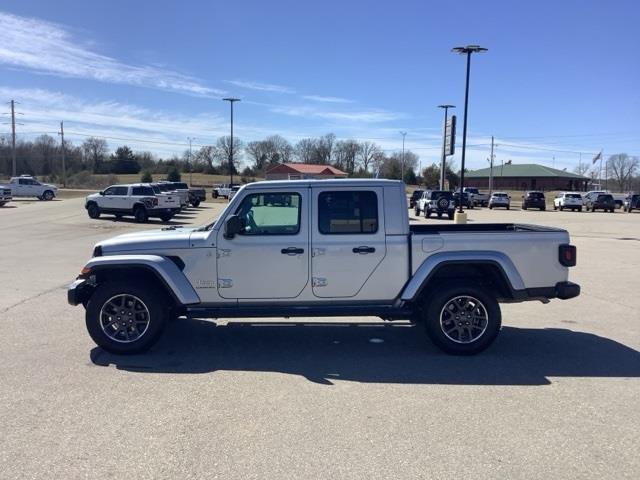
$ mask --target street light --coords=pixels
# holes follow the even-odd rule
[[[407,132],[400,131],[400,135],[401,134],[403,138],[402,149],[401,173],[401,181],[405,182],[404,181],[404,175],[405,155],[405,139]]]
[[[192,184],[192,172],[193,168],[192,159],[192,141],[196,139],[195,137],[187,137],[189,142],[189,174],[190,172],[189,179],[189,185],[191,188]]]
[[[462,201],[463,201],[464,174],[465,166],[466,143],[467,123],[468,101],[469,86],[470,66],[471,53],[482,53],[487,51],[488,49],[475,45],[468,45],[464,47],[456,47],[452,49],[452,52],[467,56],[466,69],[465,97],[464,106],[463,132],[461,166],[459,201],[459,213],[463,213]]]
[[[230,104],[230,133],[231,131],[230,139],[229,156],[230,178],[230,186],[234,185],[233,184],[233,170],[234,166],[233,159],[233,153],[234,148],[233,137],[233,110],[234,112],[233,106],[235,102],[239,102],[240,100],[239,98],[229,97],[227,98],[223,98],[223,101],[228,101]]]
[[[443,139],[442,150],[441,162],[440,183],[440,190],[444,190],[445,182],[446,154],[445,150],[446,138],[446,128],[448,117],[447,113],[449,108],[455,108],[455,105],[446,104],[438,105],[438,108],[444,109]]]

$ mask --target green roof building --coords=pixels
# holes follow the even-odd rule
[[[506,164],[493,167],[493,190],[539,190],[546,191],[555,190],[578,191],[586,191],[589,178],[581,175],[536,164]],[[491,171],[490,167],[465,173],[465,186],[471,186],[488,190]]]

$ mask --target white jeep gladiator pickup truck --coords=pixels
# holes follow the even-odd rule
[[[149,217],[158,217],[164,222],[168,222],[181,209],[177,196],[163,194],[160,189],[150,184],[132,184],[130,185],[113,185],[100,192],[89,195],[85,200],[85,207],[90,218],[97,219],[102,214],[113,214],[117,219],[126,216],[133,216],[136,222],[145,223]]]
[[[96,244],[92,257],[66,292],[71,305],[82,304],[86,310],[86,325],[93,340],[107,351],[124,354],[144,351],[156,342],[169,318],[183,316],[198,318],[308,317],[313,316],[376,316],[388,320],[409,320],[423,325],[434,344],[451,354],[474,354],[487,348],[495,339],[501,327],[500,302],[519,302],[529,300],[568,299],[579,295],[580,287],[568,281],[569,268],[576,263],[576,248],[569,244],[569,234],[563,229],[517,224],[409,225],[404,184],[395,180],[302,180],[251,183],[241,188],[214,223],[198,228],[170,227],[154,231],[126,234]]]
[[[35,197],[41,200],[51,201],[56,196],[58,189],[56,186],[49,184],[42,183],[30,175],[22,175],[19,177],[12,177],[9,183],[7,184],[0,185],[0,188],[8,188],[11,190],[11,194],[14,198],[21,197]]]

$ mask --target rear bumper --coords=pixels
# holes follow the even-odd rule
[[[579,296],[580,292],[580,285],[567,281],[565,282],[559,282],[554,286],[548,287],[532,288],[516,291],[514,297],[515,301],[542,300],[554,299],[556,298],[564,300]]]
[[[560,299],[568,299],[573,298],[579,296],[580,292],[580,286],[572,282],[559,282],[555,287],[556,297]]]

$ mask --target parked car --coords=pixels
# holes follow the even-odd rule
[[[222,197],[228,199],[229,199],[230,194],[233,187],[237,186],[237,184],[222,184],[213,188],[212,193],[212,198],[217,199],[215,198]]]
[[[553,206],[554,210],[558,210],[562,211],[565,209],[570,209],[573,211],[577,210],[582,212],[583,202],[582,196],[580,193],[572,192],[561,192],[556,195],[553,201]]]
[[[463,192],[462,197],[462,204],[463,208],[472,209],[474,208],[474,204],[472,195],[468,193]],[[458,207],[460,204],[460,192],[456,190],[453,194],[453,198],[455,203],[455,207]]]
[[[171,318],[235,318],[272,317],[376,316],[389,320],[411,320],[421,324],[437,347],[451,354],[466,355],[479,353],[491,345],[501,330],[500,302],[543,301],[554,298],[567,299],[579,296],[580,286],[568,281],[570,267],[576,264],[576,248],[570,244],[569,232],[558,228],[513,224],[409,225],[404,185],[401,181],[340,179],[317,181],[308,180],[252,183],[241,188],[215,222],[198,229],[168,229],[163,231],[130,233],[97,243],[93,257],[66,291],[69,304],[85,306],[85,321],[90,336],[102,349],[119,354],[141,353],[156,343]],[[288,206],[263,202],[265,196],[274,194],[289,197]]]
[[[522,199],[522,209],[526,210],[529,208],[537,208],[542,211],[546,210],[546,202],[545,197],[543,192],[539,191],[528,191],[523,194]]]
[[[0,186],[0,207],[4,206],[4,205],[12,200],[12,193],[11,188],[10,188],[6,186]]]
[[[420,198],[416,203],[414,207],[414,212],[415,216],[419,216],[422,211],[424,214],[425,218],[429,218],[433,212],[440,218],[446,214],[450,220],[454,218],[455,211],[452,192],[448,191],[433,190],[425,190]]]
[[[614,213],[616,206],[614,198],[611,194],[599,194],[595,195],[591,195],[588,199],[585,206],[587,211],[595,212],[596,210],[600,209],[606,212],[607,211]]]
[[[624,204],[624,211],[627,212],[631,212],[635,209],[640,211],[640,195],[638,194],[633,194],[626,197]]]
[[[420,199],[423,193],[423,190],[418,189],[413,191],[409,199],[409,207],[410,209],[415,207],[416,202]]]
[[[489,209],[501,207],[506,208],[508,211],[510,208],[510,197],[507,193],[503,192],[493,192],[490,198],[488,205]]]
[[[614,197],[615,208],[622,208],[627,195],[626,194],[609,192],[609,190],[596,190],[592,191],[588,191],[583,197],[583,205],[585,205],[589,199],[594,199],[600,194],[610,194]]]
[[[115,215],[117,219],[126,216],[133,216],[138,223],[145,223],[151,217],[158,217],[164,222],[168,222],[176,212],[179,207],[171,208],[168,203],[164,203],[164,196],[156,196],[152,187],[147,184],[133,184],[129,185],[113,185],[98,193],[92,194],[86,197],[85,206],[90,218],[99,218],[103,213]]]
[[[473,202],[475,206],[480,206],[484,207],[488,206],[489,202],[489,195],[485,193],[480,192],[478,188],[474,187],[465,187],[462,192],[468,193],[472,198]]]
[[[229,194],[229,200],[231,200],[239,190],[240,188],[240,186],[233,186],[230,191]]]
[[[198,207],[202,201],[206,201],[206,189],[198,187],[194,187],[188,186],[189,196],[189,200],[190,204],[194,207]]]
[[[55,185],[48,184],[39,182],[38,180],[30,175],[21,175],[20,177],[11,177],[9,184],[0,185],[0,188],[9,188],[13,198],[22,197],[34,197],[43,200],[49,201],[56,197],[58,189]]]

